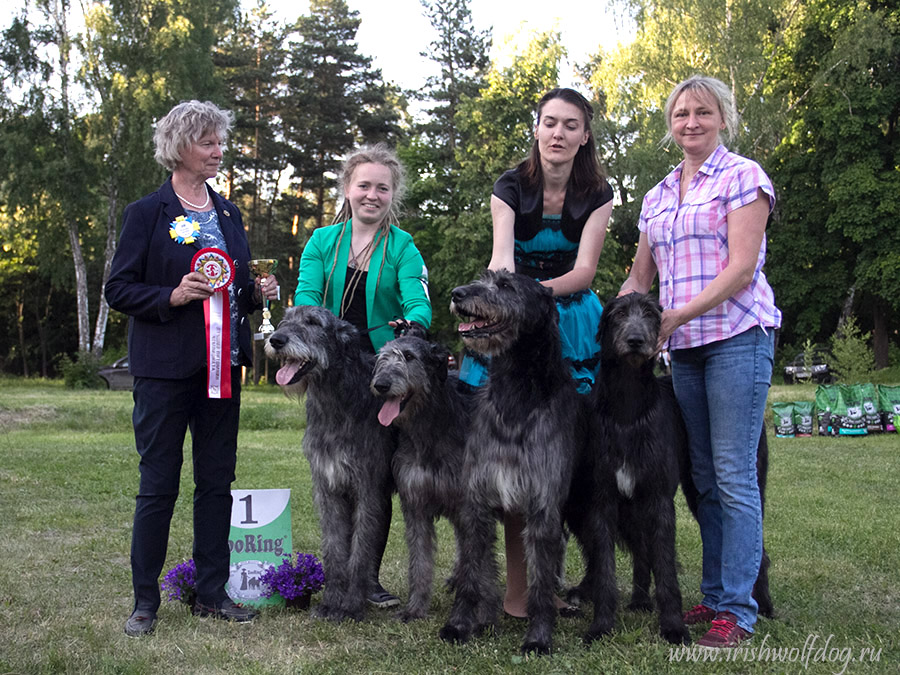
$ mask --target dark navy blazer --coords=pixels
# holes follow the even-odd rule
[[[192,258],[200,248],[199,243],[179,244],[169,235],[170,224],[185,213],[171,186],[171,176],[157,191],[127,206],[123,216],[123,226],[105,292],[110,307],[130,316],[128,347],[130,372],[135,376],[176,379],[186,378],[207,367],[207,352],[203,301],[195,300],[178,307],[169,307],[170,294],[191,269]],[[252,365],[251,336],[247,315],[262,305],[253,301],[254,283],[249,270],[250,251],[240,214],[235,205],[208,187],[229,253],[235,264],[236,301],[238,305],[240,354],[243,365]]]

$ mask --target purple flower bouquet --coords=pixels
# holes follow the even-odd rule
[[[161,590],[166,594],[169,601],[179,601],[193,607],[196,600],[196,569],[194,560],[190,559],[178,564],[166,573],[161,583]]]
[[[310,554],[297,553],[283,558],[281,565],[269,567],[260,577],[260,581],[266,586],[262,594],[269,598],[276,593],[282,596],[289,607],[308,607],[310,596],[323,588],[325,580],[322,564],[315,556]]]

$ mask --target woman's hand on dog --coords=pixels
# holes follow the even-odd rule
[[[662,313],[657,347],[657,351],[662,351],[665,347],[668,339],[675,330],[686,322],[681,316],[681,312],[677,309],[665,309]]]

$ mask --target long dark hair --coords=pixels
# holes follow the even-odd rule
[[[584,145],[580,146],[575,156],[568,187],[578,194],[587,194],[604,189],[606,179],[602,168],[598,161],[595,143],[591,127],[594,111],[589,101],[577,91],[569,88],[554,88],[543,95],[537,106],[537,124],[540,124],[543,107],[549,100],[558,99],[573,105],[583,112],[585,130],[588,134],[588,140]],[[535,138],[529,157],[522,162],[518,168],[525,184],[533,190],[543,189],[543,178],[540,153],[537,138]]]

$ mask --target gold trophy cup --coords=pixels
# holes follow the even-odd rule
[[[279,262],[275,259],[255,259],[248,262],[250,270],[257,276],[265,278],[274,272]],[[270,321],[271,317],[271,313],[269,307],[269,300],[264,297],[264,305],[262,313],[263,319],[258,332],[254,334],[254,340],[265,340],[275,329]]]

